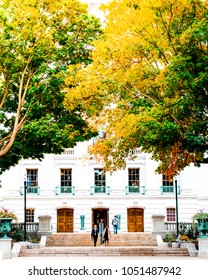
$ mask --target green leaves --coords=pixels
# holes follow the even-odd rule
[[[33,0],[29,1],[25,0],[1,1],[0,18],[0,113],[2,123],[0,130],[0,157],[4,158],[0,164],[0,172],[17,163],[19,159],[30,157],[42,158],[44,153],[60,153],[64,148],[73,146],[78,142],[93,136],[85,120],[82,119],[76,107],[71,111],[64,108],[63,103],[65,94],[63,87],[69,65],[86,64],[91,63],[91,51],[93,42],[101,33],[101,26],[97,18],[87,15],[87,6],[78,1],[70,0]]]

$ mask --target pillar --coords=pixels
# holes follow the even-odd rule
[[[80,215],[80,221],[81,227],[80,225],[80,230],[85,230],[85,215]]]
[[[6,238],[8,239],[0,239],[0,250],[2,253],[2,259],[11,259],[12,257],[12,247],[11,242],[12,244],[12,239],[10,238]]]
[[[158,214],[154,214],[153,216],[152,214],[153,224],[153,228],[152,232],[155,236],[158,235],[158,234],[163,236],[165,233],[166,232],[165,227],[165,221],[164,223],[165,216],[163,215]]]
[[[52,234],[51,227],[51,217],[48,215],[38,216],[39,222],[39,228],[38,235],[39,237],[44,236],[50,235]]]

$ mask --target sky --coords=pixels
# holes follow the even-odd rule
[[[99,7],[101,4],[109,2],[111,0],[81,0],[81,2],[86,3],[89,5],[89,14],[93,14],[101,20],[102,23],[104,20],[104,16],[102,12],[102,11],[99,10]]]

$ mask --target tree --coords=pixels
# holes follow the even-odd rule
[[[198,164],[203,161],[208,147],[207,139],[208,113],[208,86],[207,23],[207,0],[148,0],[124,0],[122,1],[113,1],[103,7],[106,14],[106,25],[103,37],[95,42],[95,50],[92,55],[93,62],[92,66],[84,68],[74,67],[74,74],[67,77],[66,84],[71,87],[76,86],[66,95],[65,106],[72,109],[79,104],[83,113],[94,126],[103,129],[106,133],[106,138],[99,140],[91,147],[91,151],[99,161],[104,161],[106,170],[113,171],[124,167],[128,157],[132,158],[131,150],[139,148],[144,152],[151,154],[153,159],[158,161],[158,167],[156,171],[173,177],[191,163]]]
[[[19,162],[20,159],[28,157],[42,159],[45,153],[60,153],[64,148],[72,147],[79,141],[91,138],[94,133],[89,127],[76,108],[70,111],[64,108],[63,103],[65,94],[63,87],[68,65],[85,64],[91,63],[90,54],[93,42],[101,34],[101,26],[98,19],[93,16],[88,16],[87,5],[75,0],[5,0],[1,2],[0,13],[0,119],[1,123],[0,130],[0,173]]]

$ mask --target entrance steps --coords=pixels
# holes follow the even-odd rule
[[[57,256],[61,257],[68,256],[134,256],[190,256],[187,248],[182,248],[162,246],[163,247],[157,246],[155,237],[150,233],[138,232],[140,233],[125,233],[113,234],[108,246],[101,245],[99,238],[95,248],[91,239],[90,233],[59,233],[47,236],[46,247],[36,246],[29,248],[21,248],[21,257],[50,257]]]
[[[100,247],[49,247],[41,248],[23,249],[21,252],[21,257],[61,257],[90,256],[97,256],[101,257],[114,256],[166,256],[189,256],[187,248],[171,248],[165,247],[161,248],[157,246],[140,246],[134,247],[130,246],[120,247],[98,246]]]
[[[47,237],[46,247],[75,247],[79,246],[84,247],[88,247],[93,246],[93,242],[92,242],[90,233],[58,233]],[[157,245],[155,237],[150,233],[144,232],[133,233],[135,232],[131,233],[126,233],[112,234],[112,236],[110,239],[108,247],[109,246],[119,246],[117,247],[124,246],[153,246]],[[97,246],[100,246],[100,239],[98,238]]]

